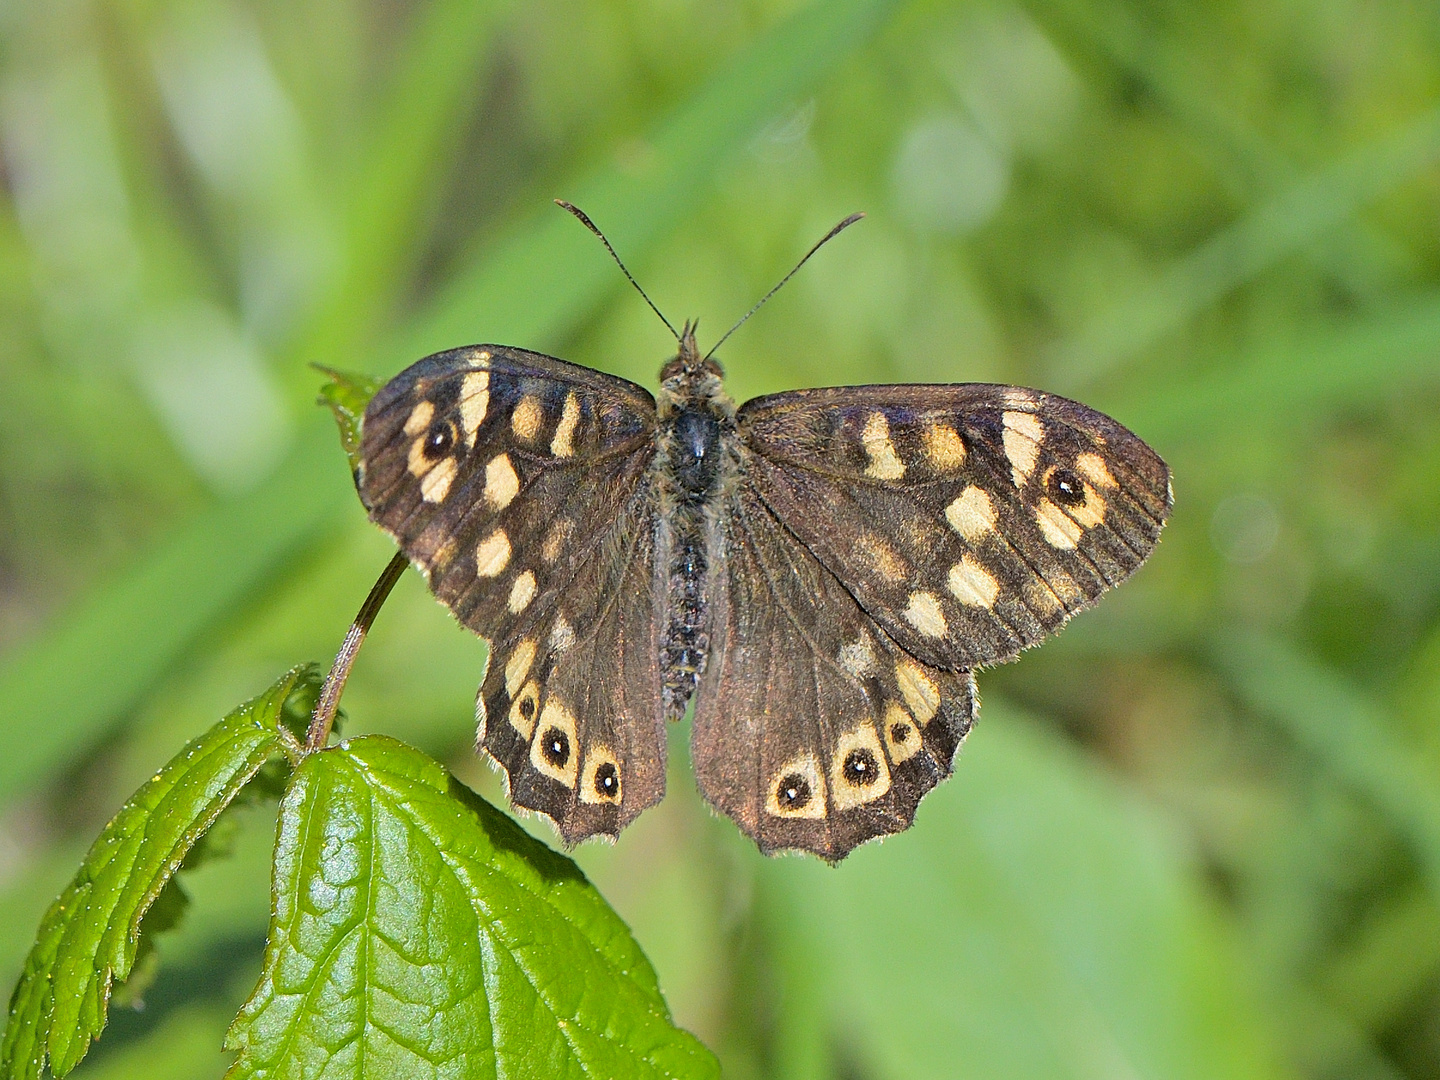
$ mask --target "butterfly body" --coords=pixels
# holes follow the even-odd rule
[[[722,389],[720,366],[698,356],[692,327],[687,324],[682,334],[680,354],[662,371],[660,398],[657,403],[656,456],[650,471],[650,483],[662,495],[656,513],[662,565],[669,568],[667,618],[660,651],[666,717],[675,721],[682,717],[704,669],[710,645],[709,609],[710,571],[716,560],[716,513],[721,493],[736,469],[735,406]]]
[[[365,413],[357,485],[372,519],[391,532],[455,616],[492,646],[477,700],[478,742],[505,770],[513,803],[550,815],[567,841],[614,834],[664,795],[666,727],[693,703],[692,756],[701,793],[768,851],[802,848],[834,861],[865,840],[909,827],[921,797],[945,776],[977,713],[973,669],[1012,658],[1136,569],[1154,546],[1170,508],[1169,472],[1154,451],[1116,422],[1080,404],[1024,388],[988,385],[844,387],[794,391],[734,405],[723,390],[720,365],[699,355],[687,325],[677,355],[662,368],[658,399],[631,383],[526,350],[487,345],[451,350],[415,363],[378,392]]]

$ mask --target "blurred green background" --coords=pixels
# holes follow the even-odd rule
[[[1440,8],[1421,0],[890,2],[337,0],[6,0],[0,16],[0,973],[12,981],[42,911],[120,801],[184,742],[299,659],[327,659],[392,548],[363,518],[309,361],[388,375],[429,351],[484,340],[538,348],[650,385],[673,344],[590,236],[548,200],[566,196],[592,213],[672,322],[697,315],[710,342],[832,224],[857,208],[870,217],[826,250],[724,349],[735,397],[830,382],[995,380],[1041,386],[1107,410],[1156,446],[1175,469],[1176,512],[1157,553],[1135,579],[1044,647],[980,678],[986,706],[953,778],[925,800],[914,828],[830,868],[803,858],[768,860],[699,804],[677,730],[669,799],[609,845],[575,853],[654,960],[675,1016],[716,1050],[732,1078],[1440,1077]],[[121,1010],[81,1074],[154,1079],[219,1076],[221,1032],[259,971],[273,813],[236,814],[235,857],[191,875],[192,915],[161,947],[166,967],[138,1010]],[[470,750],[482,649],[408,575],[380,619],[346,696],[351,731],[383,730],[422,746],[495,801],[501,785]]]

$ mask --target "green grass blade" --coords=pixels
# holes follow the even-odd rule
[[[1212,437],[1216,430],[1242,426],[1304,424],[1328,410],[1391,399],[1406,389],[1440,380],[1440,300],[1432,296],[1276,343],[1264,343],[1205,374],[1168,381],[1160,387],[1149,383],[1106,398],[1103,405],[1143,435],[1159,442]]]
[[[1131,359],[1244,282],[1318,238],[1400,183],[1413,178],[1440,158],[1440,110],[1431,110],[1385,137],[1350,154],[1333,165],[1299,180],[1171,265],[1151,285],[1098,312],[1076,339],[1060,344],[1048,358],[1049,368],[1064,386],[1075,387]]]
[[[343,276],[294,349],[292,367],[303,370],[304,363],[354,355],[382,324],[398,289],[409,280],[418,251],[415,237],[424,233],[424,219],[437,197],[433,187],[447,175],[434,162],[448,159],[446,144],[459,141],[484,80],[484,62],[495,28],[512,4],[469,0],[444,0],[420,6],[393,76],[391,91],[366,147],[346,205],[343,227],[346,262]]]
[[[1034,0],[1031,6],[1042,23],[1056,24],[1062,38],[1073,37],[1083,42],[1082,49],[1091,51],[1143,83],[1154,102],[1176,122],[1188,144],[1197,150],[1233,194],[1252,203],[1283,190],[1302,178],[1302,170],[1252,126],[1249,120],[1226,106],[1215,82],[1220,76],[1210,58],[1193,55],[1194,41],[1180,40],[1171,25],[1161,32],[1144,27],[1134,11],[1121,4],[1076,3],[1071,0]],[[1327,270],[1357,294],[1368,297],[1383,291],[1384,284],[1408,261],[1395,242],[1358,218],[1313,249]]]
[[[359,513],[332,426],[317,416],[277,474],[245,499],[218,505],[0,666],[0,698],[9,716],[25,720],[0,727],[0,790],[14,792],[35,781],[92,740],[135,704],[203,631],[251,596],[297,547],[328,531],[346,512]],[[621,178],[606,170],[576,184],[574,192],[609,225],[623,231],[632,254],[657,238],[712,190],[717,164],[740,152],[747,135],[874,35],[894,0],[851,0],[813,6],[768,33],[700,91],[653,135],[656,163],[641,176]],[[544,347],[592,313],[618,279],[585,230],[552,206],[492,252],[483,252],[444,297],[384,352],[388,364],[485,335]],[[572,277],[555,269],[579,266]]]
[[[350,503],[343,455],[336,450],[335,427],[317,417],[295,452],[263,487],[244,497],[216,505],[129,572],[62,617],[54,627],[9,657],[0,673],[0,703],[10,721],[0,729],[0,789],[11,794],[25,789],[91,744],[121,715],[136,705],[157,680],[208,626],[246,601],[255,585],[277,571],[295,552],[341,520]]]
[[[1440,787],[1407,748],[1391,734],[1396,725],[1385,717],[1384,710],[1340,676],[1304,656],[1279,638],[1238,632],[1218,639],[1212,649],[1218,663],[1249,708],[1280,723],[1284,731],[1328,770],[1387,816],[1398,834],[1406,838],[1419,861],[1433,894],[1440,898]]]
[[[1329,959],[1317,980],[1327,1001],[1333,1002],[1341,1013],[1368,1032],[1379,1036],[1403,1020],[1408,1010],[1432,983],[1440,967],[1440,905],[1432,891],[1417,885],[1370,914],[1345,947]]]
[[[872,37],[896,5],[895,0],[849,0],[812,5],[762,39],[676,111],[635,156],[643,163],[623,175],[609,168],[554,193],[580,206],[632,257],[662,237],[698,203],[757,129]],[[389,353],[410,358],[472,340],[479,327],[493,340],[506,343],[534,338],[538,326],[553,340],[571,332],[602,298],[625,284],[594,238],[570,216],[547,204],[503,240],[489,258],[478,259],[445,290],[435,309],[399,339]]]

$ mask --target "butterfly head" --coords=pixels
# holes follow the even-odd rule
[[[696,323],[686,321],[679,337],[679,353],[662,367],[660,377],[663,397],[678,406],[705,401],[715,401],[723,396],[721,388],[723,369],[712,357],[699,355],[695,338]]]

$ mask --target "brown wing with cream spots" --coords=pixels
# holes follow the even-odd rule
[[[1110,418],[1073,401],[1022,388],[970,383],[956,386],[878,386],[803,390],[752,400],[738,412],[746,473],[767,506],[903,648],[931,665],[958,671],[1010,659],[1132,573],[1153,549],[1170,510],[1169,471],[1148,445]]]
[[[633,384],[539,354],[498,346],[474,346],[438,354],[414,364],[379,391],[365,412],[357,486],[372,519],[392,534],[461,623],[490,641],[490,654],[479,700],[480,742],[508,772],[512,802],[553,817],[568,842],[602,832],[610,835],[663,796],[664,761],[653,556],[656,511],[646,474],[654,449],[655,408],[650,394]]]
[[[614,836],[639,813],[663,798],[665,781],[665,736],[658,639],[662,608],[657,604],[654,577],[654,504],[648,486],[642,482],[596,544],[581,547],[575,555],[575,574],[562,590],[539,594],[525,611],[493,633],[490,661],[476,703],[480,743],[507,772],[511,802],[550,815],[568,844],[599,834]]]
[[[835,862],[867,839],[908,829],[921,797],[950,772],[952,759],[973,720],[977,703],[970,673],[938,670],[915,660],[878,628],[839,581],[784,529],[751,488],[741,483],[719,516],[721,567],[713,576],[714,628],[709,663],[697,690],[691,752],[700,790],[709,803],[732,818],[766,852],[802,848]]]

